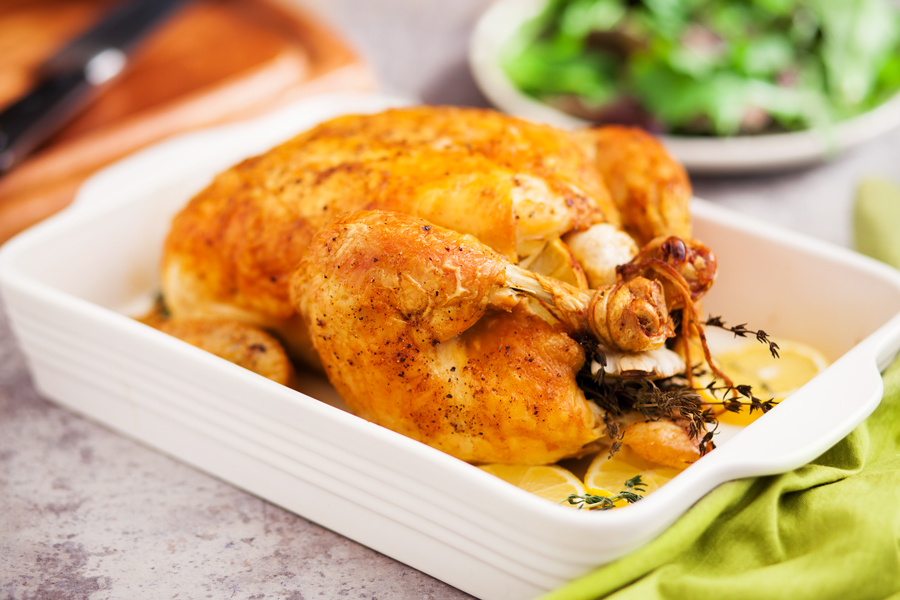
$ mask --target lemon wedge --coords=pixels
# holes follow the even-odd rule
[[[781,401],[808,382],[828,366],[828,361],[820,352],[809,346],[798,342],[777,340],[779,358],[772,357],[768,345],[755,342],[747,342],[715,356],[716,365],[738,385],[750,385],[753,395],[764,401],[773,398],[777,401]],[[759,411],[755,411],[751,414],[748,408],[742,408],[740,413],[725,411],[718,415],[719,422],[742,426],[750,424],[763,414]],[[705,389],[700,392],[707,400],[719,403],[722,399],[722,391],[714,394]]]
[[[539,254],[525,266],[524,260],[522,266],[534,273],[556,279],[582,289],[588,289],[588,282],[585,274],[567,245],[561,239],[557,238],[551,242],[547,243]]]
[[[617,453],[610,458],[607,452],[602,452],[592,461],[585,474],[584,483],[587,490],[594,495],[609,496],[616,494],[625,489],[625,482],[637,475],[642,475],[641,481],[645,484],[644,492],[638,492],[643,496],[653,492],[679,474],[682,470],[653,463],[638,456],[627,446],[623,446]],[[616,508],[627,504],[623,499],[615,503]]]
[[[483,470],[526,491],[557,503],[562,502],[571,494],[584,495],[584,488],[580,480],[568,470],[554,465],[542,466],[489,464],[478,467]]]

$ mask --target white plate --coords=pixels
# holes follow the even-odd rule
[[[130,319],[126,313],[155,295],[161,244],[172,215],[217,172],[322,120],[341,113],[377,111],[398,101],[378,96],[335,95],[308,100],[257,121],[183,136],[142,152],[98,174],[83,188],[75,206],[15,238],[0,249],[0,288],[12,325],[29,360],[37,389],[58,403],[477,596],[488,599],[527,599],[555,588],[652,540],[709,490],[729,479],[782,472],[810,461],[846,435],[876,407],[883,391],[879,371],[900,348],[900,275],[881,264],[848,251],[762,224],[698,200],[694,205],[696,233],[717,252],[722,273],[705,305],[713,314],[819,347],[835,364],[780,405],[636,505],[612,512],[581,512],[539,499],[456,459],[336,408],[333,389],[315,377],[307,377],[303,394],[281,386]]]
[[[778,170],[813,164],[834,157],[839,153],[877,137],[900,125],[900,93],[874,110],[840,123],[830,132],[816,131],[724,138],[660,136],[668,149],[691,173],[733,173]],[[522,24],[539,13],[547,0],[500,0],[484,13],[477,24],[471,39],[469,60],[474,79],[487,98],[498,108],[515,116],[564,128],[586,126],[589,122],[564,113],[522,93],[513,85],[500,65],[499,54]]]

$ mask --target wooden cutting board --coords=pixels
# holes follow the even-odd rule
[[[176,133],[251,117],[311,94],[329,91],[373,89],[374,81],[370,71],[344,41],[313,16],[286,0],[198,0],[188,5],[140,46],[129,71],[106,87],[95,101],[33,156],[0,179],[0,242],[68,205],[82,181],[102,167],[138,149]],[[91,24],[118,2],[114,0],[5,0],[0,7],[0,109],[32,86],[37,67],[60,46]]]

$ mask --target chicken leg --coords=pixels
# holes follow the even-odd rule
[[[612,339],[630,339],[608,333],[623,328],[639,329],[638,338],[646,338],[643,310],[653,311],[664,335],[670,331],[659,284],[640,279],[599,291],[585,291],[520,270],[476,239],[405,214],[362,210],[343,216],[318,232],[290,281],[290,300],[310,328],[314,344],[329,378],[355,414],[472,462],[547,463],[586,452],[605,432],[601,413],[577,387],[575,376],[585,362],[583,349],[568,333],[604,331]],[[520,303],[523,293],[539,299],[561,316],[562,324],[549,324]],[[649,289],[656,306],[642,294],[642,287]]]

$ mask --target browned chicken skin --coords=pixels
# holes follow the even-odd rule
[[[145,323],[163,332],[283,385],[290,385],[294,383],[294,369],[279,342],[270,335],[257,328],[238,321],[217,319],[172,319],[153,314],[141,320]]]
[[[407,213],[476,237],[511,260],[542,245],[549,238],[599,222],[618,224],[618,213],[600,177],[579,146],[565,132],[516,120],[487,110],[425,107],[392,111],[370,116],[346,116],[324,123],[259,157],[251,158],[221,174],[177,216],[166,242],[162,281],[166,301],[174,313],[188,315],[207,311],[253,319],[257,324],[282,330],[295,324],[286,323],[294,313],[287,296],[287,279],[317,230],[342,213],[362,209],[381,209]]]
[[[547,463],[583,452],[604,433],[597,408],[585,400],[574,379],[585,358],[582,349],[569,334],[587,321],[592,334],[611,346],[634,352],[659,347],[672,332],[663,285],[648,267],[580,296],[556,280],[535,281],[557,322],[539,318],[514,296],[508,268],[569,233],[621,226],[638,238],[689,234],[689,185],[656,141],[623,130],[575,135],[483,110],[440,107],[420,107],[336,118],[222,173],[175,218],[164,249],[161,278],[166,304],[176,318],[229,318],[276,332],[292,355],[311,363],[320,358],[328,376],[356,413],[469,461]],[[367,238],[329,239],[324,231],[342,215],[358,210],[393,211],[426,219],[411,227],[372,211],[381,224]],[[472,234],[462,244],[429,255],[419,243],[442,228],[440,235]],[[341,227],[360,227],[367,217],[358,215],[338,221]],[[439,276],[432,269],[442,251],[442,264]],[[375,235],[385,246],[376,253]],[[339,246],[346,255],[329,256]],[[715,270],[703,273],[711,283]],[[682,454],[672,460],[683,466]]]
[[[639,245],[644,245],[656,237],[673,235],[684,238],[691,237],[691,225],[688,207],[692,194],[690,182],[684,168],[670,157],[663,147],[653,136],[638,128],[619,126],[605,126],[579,131],[575,136],[595,163],[610,191],[620,213],[623,229],[633,236]]]
[[[506,260],[473,238],[403,214],[366,211],[344,216],[319,232],[291,280],[291,299],[310,325],[313,341],[329,377],[352,410],[359,415],[468,461],[542,464],[575,455],[600,437],[602,423],[574,381],[584,361],[584,352],[572,338],[518,305],[506,286]]]

